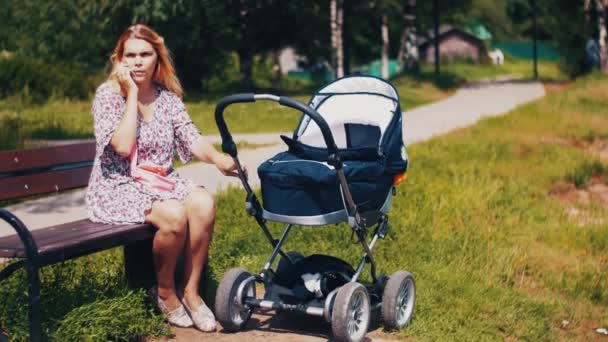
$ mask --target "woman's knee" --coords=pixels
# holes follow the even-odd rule
[[[185,207],[179,202],[175,200],[167,200],[169,201],[155,202],[152,207],[151,216],[153,218],[152,223],[156,225],[159,230],[179,234],[185,234],[187,227],[187,215]]]
[[[194,215],[205,220],[213,221],[215,219],[216,209],[216,203],[214,197],[207,191],[201,188],[195,188],[189,195],[186,200],[186,208],[188,216],[190,217]]]

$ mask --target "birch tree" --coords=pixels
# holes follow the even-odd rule
[[[608,0],[585,0],[585,9],[588,14],[591,10],[591,6],[594,6],[597,18],[597,22],[598,42],[601,68],[603,72],[608,72],[608,48],[607,43],[608,33],[606,27],[606,19],[608,3]]]
[[[416,20],[416,0],[407,0],[403,8],[403,27],[400,42],[400,46],[397,59],[398,60],[398,64],[402,70],[405,69],[416,70],[419,65],[419,53],[417,43]]]
[[[389,39],[388,20],[387,15],[383,13],[382,18],[382,25],[381,29],[382,41],[382,78],[387,79],[389,78]]]
[[[343,27],[343,7],[342,0],[330,0],[330,21],[331,43],[331,60],[334,71],[334,77],[339,78],[344,76],[343,46],[342,36],[343,37],[342,29]]]

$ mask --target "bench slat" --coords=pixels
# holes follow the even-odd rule
[[[105,225],[92,222],[89,220],[85,219],[83,220],[75,221],[42,229],[36,230],[32,232],[38,246],[39,250],[49,245],[55,244],[59,242],[68,241],[79,237],[101,232],[112,229],[117,225]],[[21,241],[17,235],[11,235],[13,236],[3,238],[0,243],[0,246],[20,246],[17,248],[22,248]]]
[[[23,150],[4,151],[0,152],[0,173],[5,172],[11,172],[52,166],[57,165],[75,163],[94,160],[95,154],[95,142],[84,142],[72,144]]]
[[[44,259],[50,259],[54,262],[60,261],[125,244],[129,242],[147,239],[153,237],[155,230],[151,225],[145,224],[119,225],[111,225],[94,223],[86,219],[33,231],[32,234],[38,246],[39,252]],[[16,235],[0,238],[0,257],[7,258],[22,258],[26,256],[21,242]]]
[[[3,200],[40,194],[54,192],[83,186],[87,186],[92,166],[85,167],[67,170],[50,172],[14,177],[4,178],[0,178],[0,200]]]

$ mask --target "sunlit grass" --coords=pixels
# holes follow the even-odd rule
[[[24,105],[6,100],[0,102],[0,150],[4,150],[27,147],[32,140],[53,140],[93,138],[93,119],[90,113],[91,101],[53,101],[43,105]],[[265,101],[259,101],[254,103],[230,105],[225,111],[224,116],[231,133],[259,133],[292,131],[298,123],[301,113],[273,102]],[[401,95],[402,108],[407,109],[438,100],[449,95],[450,91],[442,91],[428,82],[423,82],[405,77],[400,77],[393,81]],[[205,98],[193,100],[186,98],[186,106],[192,119],[204,135],[214,135],[219,134],[215,121],[214,114],[215,106],[221,98]],[[297,100],[307,103],[312,93],[292,96]]]
[[[442,74],[451,75],[458,80],[465,81],[498,80],[508,79],[523,80],[530,80],[534,79],[534,67],[532,61],[509,58],[501,65],[483,64],[481,65],[463,62],[458,62],[442,64],[440,70]],[[541,81],[568,81],[568,76],[559,67],[558,63],[546,61],[538,61],[538,76]],[[431,75],[434,71],[434,65],[425,63],[422,67],[422,72]]]
[[[563,137],[605,136],[608,132],[607,99],[593,95],[608,90],[608,79],[593,77],[577,82],[571,88],[523,107],[506,116],[487,119],[477,125],[409,148],[412,165],[407,182],[400,187],[391,212],[391,233],[388,239],[379,243],[375,252],[380,271],[390,273],[400,269],[407,269],[416,276],[419,293],[415,318],[411,327],[400,332],[398,336],[426,340],[499,340],[508,339],[541,340],[567,339],[586,340],[595,336],[594,328],[608,326],[608,261],[608,225],[587,224],[583,226],[567,217],[564,209],[548,194],[554,181],[567,179],[572,172],[593,161],[593,157],[575,148],[554,143]],[[244,267],[257,272],[262,266],[271,249],[256,225],[245,213],[231,210],[242,201],[243,191],[234,189],[219,199],[218,228],[211,254],[216,278],[232,267]],[[330,226],[325,228],[301,228],[294,232],[286,245],[305,254],[324,253],[339,256],[353,263],[360,254],[360,246],[348,244],[350,232],[347,226]],[[605,220],[608,216],[605,210],[597,214]],[[571,322],[564,329],[560,327],[564,320]],[[281,228],[274,224],[275,233]]]
[[[588,340],[597,337],[593,329],[608,326],[608,224],[581,224],[568,218],[560,204],[549,195],[552,184],[594,161],[593,157],[575,148],[554,142],[566,138],[604,137],[608,135],[608,98],[597,95],[608,91],[608,78],[594,76],[574,83],[567,89],[525,106],[505,116],[487,119],[474,126],[409,147],[411,166],[407,183],[400,185],[390,214],[391,230],[387,239],[378,243],[374,253],[380,272],[389,274],[403,268],[412,272],[417,279],[418,297],[415,317],[410,327],[394,334],[397,339],[409,337],[419,340]],[[71,324],[84,329],[69,329],[78,340],[78,334],[92,331],[107,332],[99,323],[107,319],[108,308],[116,306],[115,298],[131,298],[122,274],[122,253],[111,251],[45,269],[43,296],[45,303],[63,303],[55,306],[46,305],[45,325],[51,335]],[[233,267],[242,267],[255,272],[260,270],[272,250],[252,218],[243,210],[244,192],[240,189],[232,189],[216,197],[219,211],[210,256],[211,283],[206,287],[206,299],[211,300],[215,287],[225,271]],[[287,241],[287,250],[299,250],[305,254],[326,253],[353,262],[362,255],[360,246],[349,243],[351,234],[347,226],[297,227]],[[26,334],[24,302],[25,276],[21,273],[0,284],[0,327],[15,340],[22,340]],[[160,330],[159,321],[150,321],[144,308],[142,295],[128,307],[119,307],[138,333]],[[277,234],[283,225],[271,224],[272,231]],[[606,221],[608,213],[602,210],[596,213]],[[75,315],[86,304],[86,315]],[[569,322],[565,328],[560,328],[563,320]]]

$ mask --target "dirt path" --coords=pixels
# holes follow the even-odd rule
[[[225,342],[234,341],[261,342],[273,341],[290,342],[316,342],[327,341],[331,339],[331,326],[324,319],[315,317],[295,315],[276,315],[271,311],[258,311],[254,313],[247,326],[243,331],[232,334],[223,332],[221,328],[217,331],[213,333],[204,333],[192,328],[185,329],[181,328],[174,328],[172,332],[176,335],[172,338],[151,341],[208,341],[208,340]],[[381,326],[376,322],[372,322],[366,341],[385,341],[398,340],[397,335],[384,332]]]

